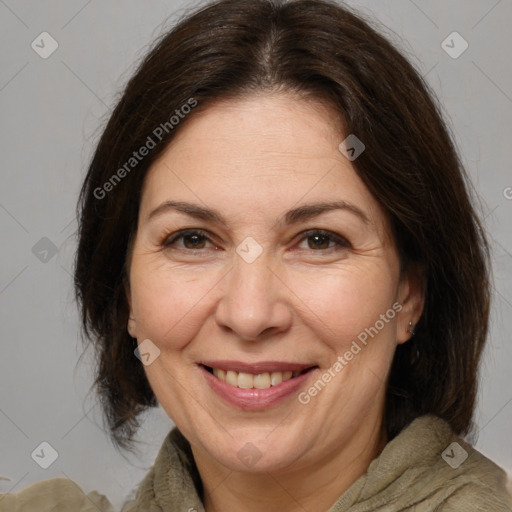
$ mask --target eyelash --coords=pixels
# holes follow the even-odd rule
[[[299,234],[303,237],[299,240],[302,241],[315,236],[326,238],[335,243],[338,247],[333,246],[326,249],[309,249],[314,252],[323,252],[330,251],[333,249],[339,250],[340,248],[344,249],[348,249],[352,247],[349,241],[337,234],[326,230],[318,229],[312,229]],[[165,249],[173,249],[172,245],[179,239],[183,239],[188,236],[198,235],[207,241],[213,243],[206,231],[199,229],[185,229],[177,232],[171,236],[165,237],[161,245]],[[194,252],[199,252],[206,249],[205,248],[197,249],[179,248],[179,250]]]

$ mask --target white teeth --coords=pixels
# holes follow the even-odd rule
[[[213,368],[213,374],[222,381],[232,386],[247,389],[253,388],[260,389],[267,389],[272,386],[276,386],[287,380],[302,374],[298,371],[294,372],[290,371],[280,372],[267,372],[256,375],[249,374],[249,373],[230,371],[225,371],[221,369]]]
[[[283,380],[283,376],[282,372],[272,372],[271,375],[271,385],[274,386],[281,384],[282,380]]]
[[[225,381],[226,373],[224,370],[215,368],[214,370],[213,368],[213,374],[221,380]]]
[[[231,385],[236,387],[238,384],[238,374],[235,372],[231,371],[227,371],[226,374],[225,378],[225,382]]]
[[[242,373],[241,371],[238,375],[238,387],[241,388],[252,388],[254,383],[254,380],[253,375],[246,373]]]
[[[268,373],[262,373],[264,374],[259,374],[253,377],[253,387],[257,388],[258,389],[266,389],[270,387],[271,387],[271,383],[270,374]]]

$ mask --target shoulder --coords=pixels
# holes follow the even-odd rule
[[[458,467],[451,467],[447,464],[440,473],[444,480],[444,486],[451,490],[441,510],[447,512],[462,510],[474,511],[512,512],[512,498],[507,487],[507,476],[505,471],[469,444],[459,439],[443,453],[446,460],[450,457],[457,458],[457,454],[453,455],[457,449],[460,453],[459,457],[464,459]]]
[[[358,502],[373,505],[368,510],[390,510],[390,504],[397,505],[396,510],[413,510],[417,512],[457,512],[463,510],[469,512],[512,512],[512,504],[506,483],[507,479],[505,471],[464,440],[455,434],[447,423],[440,418],[428,415],[416,419],[386,445],[380,456],[373,460],[354,493],[357,497]],[[382,502],[387,508],[382,509]]]
[[[114,512],[113,507],[106,497],[95,491],[85,494],[78,484],[68,478],[53,478],[35,483],[17,493],[0,494],[0,512],[95,512]]]
[[[439,501],[443,504],[437,510],[444,512],[453,512],[462,510],[477,511],[512,512],[512,498],[507,487],[507,475],[504,470],[463,439],[453,433],[447,423],[439,418],[432,418],[425,418],[425,426],[430,427],[432,436],[429,440],[433,448],[430,453],[427,464],[430,470],[425,479],[430,481],[432,489],[437,489],[437,494],[444,499]]]

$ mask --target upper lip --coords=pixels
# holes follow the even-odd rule
[[[201,365],[226,371],[231,371],[254,374],[277,372],[283,372],[287,371],[298,372],[314,367],[315,364],[273,361],[264,361],[252,363],[248,363],[239,361],[234,361],[223,360],[219,361],[200,361]]]

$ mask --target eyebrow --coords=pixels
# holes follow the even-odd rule
[[[339,210],[347,211],[360,219],[366,224],[370,224],[370,221],[366,214],[358,207],[346,201],[345,200],[306,204],[290,210],[277,221],[286,225],[290,225],[313,218],[330,211]],[[148,221],[155,217],[171,211],[177,211],[188,215],[195,218],[215,223],[227,225],[226,219],[216,210],[208,208],[195,204],[182,201],[166,201],[153,209],[147,218]]]

